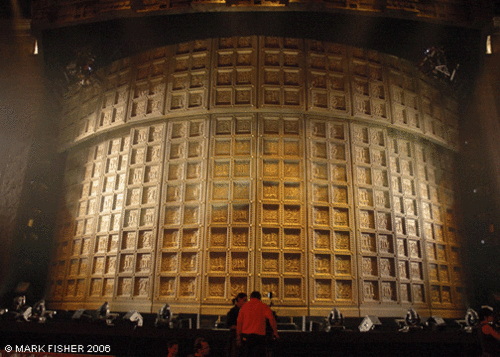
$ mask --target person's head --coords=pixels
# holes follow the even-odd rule
[[[208,343],[205,339],[200,337],[195,340],[194,347],[195,356],[208,356],[210,352],[210,348]]]
[[[167,342],[167,347],[168,355],[169,357],[173,357],[177,356],[179,347],[179,342],[175,340],[174,340]]]
[[[494,314],[492,308],[488,306],[483,306],[480,311],[479,314],[481,321],[493,321]]]
[[[241,307],[247,300],[247,294],[245,293],[239,293],[233,300],[233,304],[234,304],[239,307]]]
[[[262,297],[260,292],[258,291],[253,291],[250,296],[250,298],[255,298],[259,300],[261,300]]]

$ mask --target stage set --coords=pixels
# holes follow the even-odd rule
[[[85,355],[118,356],[166,356],[166,343],[171,340],[179,341],[180,357],[192,353],[194,340],[199,337],[204,337],[209,342],[212,356],[224,356],[229,333],[218,316],[181,315],[159,324],[158,315],[150,314],[119,314],[108,315],[108,320],[90,316],[88,311],[82,314],[78,312],[59,312],[47,323],[12,321],[3,320],[0,325],[0,344],[27,354],[17,354],[1,352],[1,356],[58,356],[60,352],[62,356]],[[271,343],[269,349],[274,357],[285,356],[432,356],[476,357],[482,355],[475,331],[467,327],[466,320],[459,321],[437,318],[423,319],[417,323],[410,318],[394,319],[369,316],[365,318],[347,318],[341,322],[327,319],[279,318],[280,339]],[[41,350],[46,353],[32,354]]]
[[[38,125],[45,130],[33,134],[42,149],[27,160],[26,194],[22,197],[20,227],[7,227],[21,234],[3,254],[13,289],[21,280],[29,283],[33,299],[45,297],[47,307],[19,300],[17,308],[0,315],[0,348],[11,346],[20,353],[58,353],[118,356],[163,356],[169,339],[180,341],[181,356],[191,353],[193,341],[200,336],[208,339],[213,356],[223,356],[229,334],[223,319],[237,293],[259,290],[278,315],[281,338],[270,347],[274,356],[480,356],[479,345],[473,329],[478,317],[470,310],[472,293],[480,284],[470,267],[485,260],[467,255],[472,245],[467,224],[478,219],[470,200],[464,206],[464,179],[472,176],[463,137],[477,129],[481,111],[466,104],[474,98],[475,74],[482,66],[481,52],[491,20],[486,1],[472,4],[456,0],[403,1],[357,0],[279,1],[61,0],[56,2],[39,0],[33,3],[32,34],[43,57],[43,71],[49,83],[46,98],[56,103]],[[491,227],[485,218],[480,227]]]

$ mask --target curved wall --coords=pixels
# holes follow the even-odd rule
[[[208,39],[164,47],[114,63],[96,75],[88,86],[76,87],[68,94],[61,124],[61,150],[68,152],[64,201],[61,206],[50,281],[52,305],[67,308],[92,307],[109,300],[114,310],[154,311],[167,301],[177,312],[226,313],[231,300],[239,291],[273,292],[275,307],[281,315],[323,315],[336,305],[348,316],[370,313],[398,317],[411,305],[423,314],[462,315],[464,304],[461,253],[454,188],[454,153],[457,143],[457,103],[403,60],[376,52],[329,43],[299,39],[255,36]]]

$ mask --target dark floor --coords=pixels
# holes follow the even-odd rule
[[[122,356],[166,356],[166,343],[170,340],[178,340],[180,345],[180,357],[184,357],[192,352],[193,341],[198,337],[205,337],[211,345],[211,356],[223,357],[229,333],[227,330],[175,328],[156,328],[150,318],[144,320],[144,326],[135,328],[122,322],[111,326],[89,321],[71,321],[71,319],[56,319],[45,324],[18,322],[6,320],[0,321],[0,352],[8,345],[12,346],[41,345],[48,353],[48,345],[67,346],[81,346],[86,354]],[[361,333],[353,324],[358,321],[351,321],[351,326],[340,332],[323,332],[281,331],[279,340],[272,347],[275,357],[286,356],[364,356],[384,356],[475,357],[480,355],[478,342],[475,334],[465,332],[452,325],[441,330],[424,329],[408,333],[398,332],[397,328],[382,326],[377,330]]]

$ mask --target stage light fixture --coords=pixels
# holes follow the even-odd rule
[[[28,306],[24,311],[18,314],[17,319],[18,320],[22,319],[23,320],[29,322],[32,315],[32,307]]]
[[[407,310],[407,312],[405,318],[400,320],[396,320],[398,323],[400,327],[399,331],[402,332],[408,332],[417,330],[422,329],[422,327],[420,323],[421,319],[419,315],[414,309],[411,308]]]
[[[72,316],[72,320],[78,320],[82,318],[82,317],[91,318],[91,316],[90,315],[85,313],[86,311],[86,310],[82,308],[75,311]]]
[[[42,299],[35,303],[32,309],[32,320],[42,323],[46,322],[48,318],[52,319],[56,312],[57,311],[47,310],[46,311],[45,300]]]
[[[219,315],[217,319],[214,324],[214,329],[219,330],[226,330],[228,329],[227,322],[227,318],[224,314],[224,316]]]
[[[132,310],[123,316],[122,320],[128,322],[132,323],[134,326],[135,327],[142,327],[143,325],[143,319],[142,315],[138,312],[134,310]]]
[[[358,328],[359,328],[360,332],[367,332],[373,330],[379,326],[382,326],[382,324],[377,316],[373,315],[367,315],[362,321]]]
[[[344,319],[343,314],[337,309],[339,308],[334,307],[327,318],[327,323],[326,332],[337,331],[346,329],[345,328],[344,323]]]
[[[469,308],[466,313],[465,318],[462,320],[455,320],[455,322],[462,327],[460,328],[466,332],[471,333],[473,332],[475,326],[479,325],[480,319],[478,313],[474,310],[470,308]]]
[[[475,310],[471,309],[468,309],[466,313],[465,319],[467,326],[471,328],[477,325],[480,321],[479,315],[478,314]]]
[[[97,321],[104,321],[108,326],[112,326],[114,321],[119,315],[114,313],[110,312],[109,302],[105,302],[96,310],[95,319]]]
[[[171,309],[168,303],[165,303],[160,309],[157,315],[157,317],[155,321],[155,326],[158,327],[162,327],[160,326],[172,328],[173,327],[172,318],[172,314]]]
[[[440,331],[444,330],[446,327],[446,323],[442,317],[440,316],[430,316],[425,323],[426,327],[430,328],[431,330],[435,331],[439,330]]]
[[[13,309],[10,313],[11,316],[14,320],[19,321],[29,321],[32,315],[32,307],[27,305],[26,304],[26,300],[25,296],[21,295],[13,299]]]

